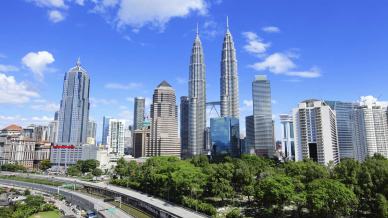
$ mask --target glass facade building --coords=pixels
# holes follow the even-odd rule
[[[352,113],[355,108],[356,103],[336,101],[324,101],[329,105],[332,110],[335,110],[336,114],[337,122],[338,142],[340,155],[340,159],[347,158],[354,158],[353,140],[352,131]]]
[[[239,121],[237,118],[229,117],[223,117],[219,118],[211,118],[210,121],[211,136],[212,144],[212,154],[216,156],[240,156],[239,147],[239,134],[240,136],[239,127]]]

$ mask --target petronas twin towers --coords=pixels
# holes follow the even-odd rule
[[[189,96],[188,147],[188,156],[200,155],[204,151],[205,145],[206,111],[206,67],[204,61],[204,57],[203,50],[197,27],[197,33],[193,44],[189,70]],[[221,63],[220,94],[221,116],[224,117],[232,117],[239,118],[239,103],[238,84],[237,65],[236,52],[231,34],[229,30],[228,19],[227,20],[227,30],[224,38]]]

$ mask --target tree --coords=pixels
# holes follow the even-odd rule
[[[27,196],[31,194],[31,191],[29,189],[25,189],[24,191],[24,195]]]
[[[326,178],[330,177],[328,171],[324,166],[312,161],[313,160],[303,160],[305,161],[295,162],[288,162],[284,164],[284,168],[287,175],[298,179],[304,183],[305,184],[306,184],[316,179]]]
[[[263,206],[268,208],[276,207],[278,212],[282,212],[284,206],[290,204],[296,194],[296,188],[293,179],[285,175],[277,173],[273,175],[269,175],[262,179],[258,180],[258,181],[255,187],[255,197],[258,202]]]
[[[41,161],[39,166],[40,170],[45,171],[50,168],[51,168],[51,164],[50,160],[46,159]]]
[[[98,177],[102,175],[103,173],[103,171],[101,169],[97,168],[96,168],[92,171],[92,175]]]
[[[384,195],[380,194],[377,194],[376,199],[376,217],[380,218],[384,218],[388,217],[388,202]]]
[[[115,172],[120,178],[125,177],[129,175],[128,166],[129,168],[128,163],[124,158],[120,158],[117,162],[117,164],[114,170]]]
[[[71,166],[67,168],[67,174],[71,176],[79,176],[81,175],[81,171],[79,170],[77,166]]]
[[[1,170],[4,171],[9,171],[13,172],[20,171],[24,171],[27,169],[24,166],[16,164],[11,164],[7,163],[9,164],[5,164],[1,166]]]
[[[221,199],[224,204],[225,199],[230,198],[234,195],[234,190],[231,184],[231,182],[233,175],[233,165],[230,163],[222,163],[220,164],[211,164],[207,170],[208,178],[208,186],[210,193],[212,196],[221,198]]]
[[[309,210],[312,215],[319,217],[332,217],[349,216],[355,213],[358,205],[358,200],[355,194],[348,188],[343,184],[335,180],[329,179],[317,179],[307,185],[307,205]]]

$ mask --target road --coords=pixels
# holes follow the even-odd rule
[[[60,189],[59,191],[61,195],[65,195],[66,196],[71,195],[71,198],[78,201],[80,204],[80,200],[88,202],[95,210],[100,212],[104,217],[109,218],[134,218],[117,208],[114,208],[109,204],[100,199],[97,199],[91,196],[77,192],[72,191],[65,189]],[[58,188],[54,187],[45,185],[29,183],[17,181],[8,180],[4,179],[0,179],[0,184],[10,186],[15,186],[28,188],[38,190],[49,193],[56,193]],[[86,210],[92,208],[85,208]]]
[[[21,176],[25,176],[37,178],[44,178],[50,180],[54,180],[61,181],[69,183],[75,183],[88,186],[93,186],[102,189],[106,189],[129,196],[138,200],[139,201],[144,202],[171,213],[178,217],[197,218],[202,218],[207,216],[185,208],[175,205],[154,197],[149,196],[133,190],[112,185],[108,185],[104,183],[95,183],[83,181],[75,178],[68,177],[50,176],[34,174],[15,173],[7,172],[0,172],[0,174],[11,174]]]

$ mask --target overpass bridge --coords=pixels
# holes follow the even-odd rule
[[[49,176],[36,174],[14,173],[7,172],[9,173],[0,172],[0,174],[6,175],[13,175],[26,177],[33,178],[45,179],[53,181],[57,181],[82,185],[86,191],[93,193],[99,193],[109,197],[121,197],[122,202],[133,206],[137,208],[146,212],[154,217],[171,218],[203,218],[208,216],[197,212],[157,198],[148,195],[137,191],[104,183],[96,183],[84,181],[75,178],[69,177]]]

